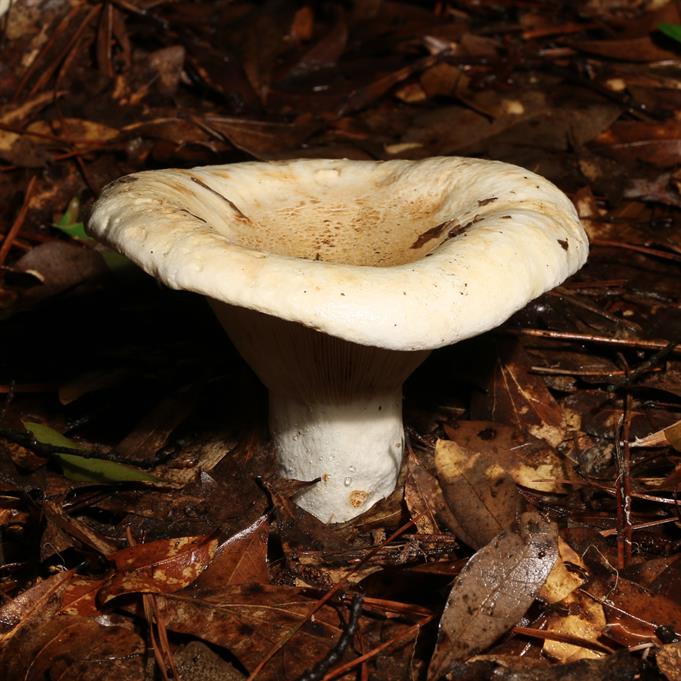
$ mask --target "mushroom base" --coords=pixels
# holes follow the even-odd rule
[[[397,390],[370,397],[361,397],[341,403],[300,402],[285,395],[270,394],[270,430],[283,477],[300,480],[320,479],[315,485],[295,498],[297,504],[324,522],[342,522],[362,513],[394,490],[400,469],[404,446],[404,437],[402,419],[402,397],[401,388]]]
[[[288,478],[320,481],[296,497],[296,503],[324,522],[342,522],[360,514],[393,491],[398,477],[403,450],[402,383],[428,355],[429,351],[398,351],[356,344],[328,335],[294,322],[209,300],[214,312],[241,354],[270,392],[270,428],[281,473]]]

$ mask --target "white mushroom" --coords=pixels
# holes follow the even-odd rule
[[[587,258],[588,242],[572,203],[552,183],[526,170],[504,163],[464,158],[435,158],[419,161],[298,160],[144,172],[124,177],[108,186],[95,206],[89,224],[89,233],[122,252],[168,286],[206,295],[232,341],[269,390],[271,432],[283,477],[320,481],[298,497],[297,503],[326,523],[351,519],[394,490],[403,454],[402,383],[432,350],[494,328],[520,308],[576,271]]]

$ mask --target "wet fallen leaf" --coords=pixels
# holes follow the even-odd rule
[[[435,463],[439,480],[446,502],[464,532],[460,537],[474,548],[478,549],[484,546],[502,531],[510,528],[516,520],[522,505],[522,500],[511,477],[498,462],[494,454],[482,453],[467,449],[452,441],[438,440],[435,451]]]
[[[499,342],[497,359],[489,386],[492,399],[487,401],[482,409],[475,409],[475,416],[516,426],[520,431],[526,431],[556,447],[564,439],[566,427],[564,415],[560,406],[553,397],[540,377],[530,373],[531,362],[520,344],[512,341]]]
[[[250,584],[228,586],[213,594],[206,593],[200,598],[190,598],[180,594],[156,596],[159,612],[168,629],[179,633],[190,634],[215,645],[227,648],[247,669],[252,670],[269,651],[288,637],[295,626],[307,622],[275,657],[263,678],[297,679],[302,672],[324,656],[340,634],[340,620],[334,608],[326,606],[315,614],[314,620],[308,621],[307,614],[315,600],[305,595],[304,591],[291,587]]]
[[[40,627],[32,630],[30,634],[14,641],[0,653],[0,663],[8,681],[23,679],[34,681],[47,678],[71,678],[86,681],[113,681],[123,678],[132,681],[141,681],[145,680],[144,667],[145,646],[142,637],[130,628],[122,626],[104,626],[93,619],[61,615],[44,623]]]
[[[408,471],[404,494],[406,504],[419,532],[426,534],[436,534],[439,530],[437,519],[438,514],[446,510],[446,506],[441,489],[435,477],[428,473],[415,456],[413,452],[409,452],[407,463]]]
[[[242,531],[229,538],[217,546],[215,555],[206,568],[198,577],[191,587],[193,592],[209,591],[215,593],[225,586],[253,583],[269,584],[269,575],[267,565],[267,552],[269,529],[269,521],[264,515]]]
[[[494,459],[512,477],[516,484],[534,490],[551,493],[563,493],[565,488],[561,482],[571,476],[565,460],[545,440],[522,434],[515,428],[506,424],[493,421],[467,420],[458,420],[454,425],[444,424],[444,430],[449,439],[468,449],[478,452]]]
[[[588,659],[566,664],[536,669],[528,669],[523,657],[516,658],[520,661],[513,664],[498,664],[493,661],[486,661],[466,663],[453,663],[452,672],[445,677],[451,681],[486,681],[490,679],[501,681],[633,681],[640,677],[642,666],[641,660],[625,650],[614,654],[604,659],[592,660]]]
[[[453,661],[462,660],[487,647],[517,622],[530,606],[558,557],[555,527],[547,523],[535,512],[521,515],[518,531],[505,530],[470,559],[455,581],[447,601],[439,626],[437,645],[428,670],[428,679],[436,679],[446,672]]]
[[[215,554],[217,543],[216,539],[204,536],[161,540],[140,544],[123,549],[108,557],[116,564],[117,571],[99,591],[99,599],[103,604],[120,595],[130,593],[173,593],[185,588],[195,581],[206,568]]]

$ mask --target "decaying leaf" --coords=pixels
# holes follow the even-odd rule
[[[561,483],[571,475],[565,458],[560,456],[553,447],[544,440],[534,437],[506,424],[493,421],[467,420],[459,420],[453,425],[445,425],[444,429],[449,439],[470,450],[493,457],[511,476],[518,485],[534,490],[551,493],[565,493],[565,486]]]
[[[588,659],[548,667],[530,668],[525,658],[519,657],[513,665],[507,659],[500,663],[495,660],[484,660],[467,663],[453,663],[451,672],[447,676],[448,681],[486,681],[490,679],[497,681],[633,681],[641,676],[642,664],[640,658],[624,650],[602,659]]]
[[[546,655],[562,663],[572,662],[578,660],[604,657],[605,653],[599,649],[598,639],[603,634],[606,624],[606,620],[602,605],[580,591],[573,591],[561,601],[557,610],[548,616],[545,629],[553,634],[566,635],[575,639],[593,643],[594,647],[581,646],[559,640],[548,638],[544,641],[543,650]]]
[[[302,672],[323,656],[340,634],[340,619],[334,608],[327,606],[316,612],[314,620],[307,621],[307,614],[315,600],[305,595],[304,591],[292,587],[250,584],[229,586],[211,594],[206,593],[200,598],[193,598],[179,594],[156,596],[160,615],[170,630],[195,636],[210,643],[227,648],[247,669],[252,670],[269,651],[287,637],[295,626],[307,622],[272,661],[273,676],[263,677],[270,678],[297,679]]]
[[[559,536],[558,541],[559,557],[539,592],[538,597],[547,602],[553,604],[563,600],[586,582],[588,572],[582,557],[565,541]]]
[[[446,502],[463,531],[462,539],[475,548],[481,548],[500,532],[509,528],[513,525],[521,508],[522,501],[512,478],[499,464],[493,455],[465,449],[455,442],[438,440],[435,451],[435,463],[440,483]]]
[[[85,681],[115,681],[123,678],[130,681],[145,681],[144,662],[145,644],[141,636],[129,627],[121,626],[104,626],[92,618],[70,617],[61,615],[44,623],[29,635],[15,640],[3,651],[5,657],[0,656],[4,677],[9,681],[23,679],[70,678]]]
[[[118,596],[127,593],[174,593],[190,585],[204,571],[214,555],[217,547],[217,540],[206,536],[200,536],[155,541],[136,545],[121,550],[110,556],[117,568],[116,572],[99,591],[99,599],[103,604]]]
[[[665,677],[669,681],[681,681],[681,642],[677,642],[661,646],[656,652],[655,659],[659,670]]]
[[[629,444],[632,447],[651,447],[670,446],[681,452],[681,420],[680,420],[665,428],[642,438],[638,438]]]
[[[609,638],[628,646],[649,642],[660,643],[668,636],[675,637],[681,633],[681,605],[671,598],[657,594],[627,579],[613,577],[607,580],[598,580],[585,587],[585,591],[600,602],[603,607],[607,621],[606,633]]]
[[[206,568],[190,587],[195,592],[209,591],[216,592],[223,586],[253,583],[269,584],[269,575],[267,565],[267,550],[269,530],[269,523],[267,517],[263,516],[242,531],[226,540],[217,547],[214,556]]]
[[[530,371],[531,365],[526,353],[518,342],[499,342],[496,364],[489,384],[490,398],[482,409],[476,411],[476,416],[515,426],[519,429],[547,442],[554,447],[561,443],[565,437],[566,427],[564,415],[561,408],[549,391],[542,379]]]
[[[525,513],[520,517],[518,531],[505,530],[470,559],[455,581],[440,621],[436,648],[428,672],[429,679],[436,679],[446,672],[452,662],[462,660],[487,647],[517,622],[530,606],[557,560],[558,552],[555,527],[547,523],[536,513]]]
[[[450,515],[446,506],[440,486],[435,478],[422,466],[413,452],[409,452],[407,463],[408,472],[404,492],[405,501],[419,532],[426,534],[434,534],[439,532],[437,517],[443,513]],[[447,527],[452,524],[444,522]]]

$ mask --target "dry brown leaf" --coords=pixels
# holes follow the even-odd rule
[[[115,450],[121,457],[130,461],[149,462],[154,456],[167,442],[172,433],[189,415],[195,406],[196,392],[190,388],[179,391],[164,398],[147,414],[143,418],[125,438],[115,446]]]
[[[30,629],[4,649],[0,655],[0,665],[3,671],[3,678],[9,681],[37,681],[41,679],[76,679],[80,681],[141,681],[145,680],[144,667],[145,644],[141,636],[128,627],[118,626],[103,626],[92,618],[72,617],[61,615]]]
[[[61,141],[76,145],[99,145],[115,139],[119,134],[119,130],[95,121],[76,118],[61,118],[54,121],[37,121],[27,126],[26,131],[37,135],[32,139],[50,143],[51,138],[57,138]],[[40,135],[45,138],[36,137]]]
[[[635,163],[641,161],[662,168],[676,166],[681,160],[681,121],[672,119],[664,122],[630,121],[619,121],[615,123],[607,130],[602,133],[593,141],[599,151],[622,161]]]
[[[550,493],[563,493],[565,489],[561,481],[570,477],[565,460],[544,440],[523,434],[516,428],[499,422],[473,420],[469,421],[459,420],[452,426],[447,424],[443,426],[448,438],[473,451],[490,454],[512,477],[517,484],[530,489]]]
[[[472,557],[455,580],[439,625],[438,639],[428,672],[428,678],[434,680],[444,673],[452,662],[464,659],[486,648],[517,622],[530,606],[558,558],[556,529],[535,513],[526,513],[521,516],[518,531],[505,530]]]
[[[580,591],[574,591],[559,603],[563,610],[567,610],[567,614],[560,610],[550,613],[546,621],[546,630],[553,633],[567,635],[595,643],[602,634],[606,625],[606,621],[602,605]],[[582,659],[591,659],[603,657],[604,653],[593,649],[556,640],[546,639],[543,646],[544,653],[554,659],[562,663],[572,662]]]
[[[308,621],[307,614],[316,600],[307,596],[303,590],[292,587],[250,584],[229,586],[214,594],[204,594],[202,598],[191,598],[181,594],[155,596],[160,614],[169,630],[194,636],[227,649],[249,670],[253,669],[269,651],[288,637],[293,628],[307,620],[307,625],[303,626],[268,665],[261,678],[278,678],[293,681],[318,660],[325,656],[341,632],[341,623],[335,607],[325,606],[316,612],[313,621]]]
[[[445,506],[441,490],[436,480],[420,463],[414,453],[410,451],[407,460],[407,478],[405,483],[404,498],[411,515],[419,532],[425,534],[436,534],[440,531],[438,525],[436,517],[439,510]]]
[[[435,449],[435,463],[439,480],[446,502],[464,532],[461,538],[475,548],[480,548],[485,545],[502,531],[512,527],[521,508],[522,500],[512,478],[499,464],[493,455],[474,451],[464,448],[452,441],[438,440]]]
[[[117,571],[99,591],[100,602],[105,603],[122,594],[131,593],[172,593],[183,589],[193,582],[205,569],[215,554],[217,543],[216,539],[204,536],[197,536],[158,540],[125,548],[109,557],[115,563]]]
[[[659,671],[665,676],[668,681],[681,681],[681,642],[677,642],[661,646],[657,651],[655,657]]]
[[[665,428],[642,438],[638,438],[629,444],[632,447],[652,447],[671,446],[678,451],[681,451],[681,420],[680,420]]]
[[[191,586],[192,593],[205,591],[218,592],[223,586],[251,583],[269,583],[269,576],[267,564],[267,549],[269,529],[269,522],[266,516],[262,516],[248,527],[228,539],[218,546],[214,557],[208,566]]]
[[[552,396],[542,378],[531,372],[531,362],[521,344],[515,341],[501,341],[498,345],[498,352],[495,368],[488,387],[489,394],[485,396],[484,403],[475,405],[475,416],[516,426],[519,429],[547,442],[555,447],[564,440],[566,433],[566,425],[564,415],[560,406]]]
[[[571,548],[560,536],[558,542],[559,557],[537,596],[544,601],[551,604],[561,601],[574,591],[585,583],[587,572],[586,566],[580,555]]]

